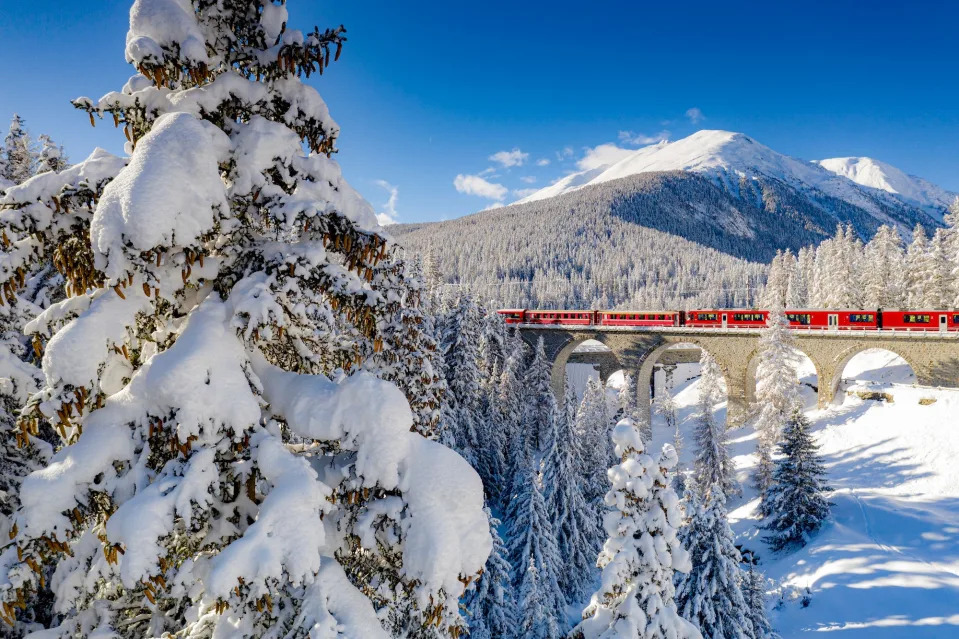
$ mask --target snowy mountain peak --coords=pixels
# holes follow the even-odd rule
[[[670,171],[686,171],[705,174],[725,182],[737,181],[740,176],[754,177],[758,175],[773,177],[794,185],[805,184],[818,185],[836,177],[822,168],[779,153],[741,133],[721,130],[702,130],[675,142],[662,142],[638,149],[613,163],[570,175],[520,201],[525,202],[543,199],[583,187],[640,173]]]
[[[845,177],[861,185],[881,190],[895,195],[906,201],[925,207],[949,207],[958,194],[949,192],[921,178],[910,175],[891,165],[869,157],[845,157],[821,160],[816,163],[834,173]]]
[[[683,171],[702,175],[738,194],[742,178],[773,180],[805,193],[819,193],[857,206],[884,220],[888,206],[897,207],[903,204],[922,207],[937,222],[941,222],[943,212],[957,196],[924,180],[908,175],[892,166],[867,158],[845,158],[808,162],[777,152],[742,133],[720,130],[701,130],[685,138],[672,142],[662,142],[632,151],[619,149],[615,154],[607,153],[614,161],[569,175],[523,199],[519,203],[541,200],[585,187],[641,173],[675,171]]]

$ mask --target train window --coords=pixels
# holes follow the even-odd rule
[[[955,324],[959,324],[959,314],[952,316],[952,322]]]
[[[717,321],[717,313],[697,313],[697,319],[703,321]]]
[[[733,317],[734,317],[734,321],[763,321],[764,319],[761,313],[735,313]]]
[[[875,315],[870,313],[864,314],[850,314],[850,323],[873,323],[875,320]]]
[[[909,324],[925,324],[931,322],[931,316],[928,314],[905,314],[903,319],[904,323]]]
[[[786,317],[789,322],[797,323],[801,325],[811,325],[811,314],[799,313],[789,313]]]

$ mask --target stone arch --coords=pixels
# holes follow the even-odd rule
[[[757,346],[748,356],[745,379],[745,400],[748,406],[752,407],[756,403],[757,371],[760,358],[761,348]],[[819,397],[823,397],[821,389],[824,383],[823,368],[813,355],[808,352],[799,345],[794,344],[792,349],[810,361],[815,371],[817,382],[816,386]]]
[[[558,401],[562,402],[565,393],[566,367],[569,359],[574,350],[584,342],[591,340],[597,341],[609,348],[614,357],[616,353],[609,343],[607,335],[601,332],[594,333],[548,330],[550,331],[531,331],[522,333],[524,340],[534,348],[539,338],[543,336],[545,344],[547,357],[552,361],[551,378],[551,386]]]
[[[883,350],[894,354],[903,359],[917,377],[919,377],[918,370],[909,353],[908,348],[902,348],[899,344],[886,342],[880,345],[858,343],[848,347],[840,352],[834,359],[828,380],[821,378],[820,383],[820,405],[834,401],[839,390],[845,368],[854,357],[869,350]],[[822,393],[824,388],[829,393],[824,397]]]
[[[644,411],[643,417],[651,420],[651,405],[653,397],[651,391],[655,366],[662,355],[672,347],[681,344],[689,344],[712,354],[716,360],[723,376],[727,391],[727,422],[730,423],[734,411],[730,410],[735,401],[731,392],[731,373],[729,364],[717,355],[715,346],[692,335],[687,336],[664,336],[662,342],[647,352],[636,374],[637,394],[640,409]]]

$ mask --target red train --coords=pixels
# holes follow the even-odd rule
[[[766,325],[769,311],[741,309],[711,309],[684,311],[634,311],[505,309],[499,311],[507,324],[578,326],[601,326],[664,327],[685,326],[701,328],[760,328]],[[959,331],[959,311],[931,310],[810,310],[787,310],[785,316],[791,328],[801,330],[887,330],[910,331]]]

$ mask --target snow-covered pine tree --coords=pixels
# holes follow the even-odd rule
[[[769,493],[773,478],[773,453],[783,428],[800,401],[794,364],[795,356],[792,337],[781,308],[771,308],[766,326],[760,338],[759,359],[756,374],[756,404],[758,412],[754,427],[757,432],[757,465],[754,472],[753,481],[760,495],[760,511],[764,516],[769,514]]]
[[[491,417],[489,427],[491,445],[500,445],[499,450],[489,450],[485,452],[490,457],[490,466],[494,466],[493,455],[499,457],[494,463],[500,466],[498,480],[487,483],[488,495],[504,508],[509,504],[515,474],[526,468],[527,461],[523,453],[523,448],[517,444],[521,438],[521,429],[524,395],[521,378],[525,357],[525,348],[519,339],[510,341],[510,347],[497,382],[494,396],[491,400]]]
[[[304,33],[286,28],[286,7],[261,0],[228,3],[137,0],[132,8],[126,55],[139,71],[120,92],[74,102],[94,116],[111,115],[129,137],[130,164],[104,189],[88,227],[48,248],[67,279],[68,299],[51,306],[32,324],[43,352],[45,387],[30,400],[19,421],[24,433],[55,427],[65,444],[47,466],[23,481],[12,541],[0,560],[6,568],[0,589],[7,604],[18,605],[39,587],[44,565],[57,564],[52,580],[60,623],[48,636],[152,637],[161,635],[254,637],[301,636],[335,626],[347,636],[386,637],[374,610],[408,600],[421,624],[454,636],[464,625],[457,608],[465,584],[483,567],[491,547],[479,479],[462,458],[413,432],[410,406],[396,387],[365,372],[329,380],[322,373],[360,366],[378,340],[386,302],[377,291],[391,247],[376,231],[374,212],[344,180],[330,156],[338,131],[318,93],[296,77],[321,70],[343,43],[343,29]],[[35,207],[22,209],[9,226],[22,239],[41,233],[49,243],[62,239],[40,228],[77,213],[57,197],[42,205],[58,214],[37,216]],[[351,347],[337,340],[337,325],[352,325],[366,340]]]
[[[787,286],[787,292],[785,298],[785,303],[787,308],[801,308],[805,307],[808,294],[808,281],[806,278],[807,273],[804,269],[800,261],[804,256],[805,249],[800,249],[799,254],[795,256],[787,249],[787,253],[790,263],[788,271],[789,275]]]
[[[953,284],[952,279],[952,265],[947,253],[948,247],[948,242],[946,230],[939,227],[935,232],[929,246],[929,254],[928,258],[930,271],[928,308],[937,309],[949,309],[952,301]]]
[[[468,613],[470,635],[471,639],[503,639],[510,636],[514,628],[512,624],[516,614],[516,604],[511,583],[512,571],[507,559],[507,552],[503,541],[498,532],[500,521],[492,516],[491,512],[486,509],[493,541],[492,551],[488,559],[483,573],[477,581],[474,589],[468,593],[465,607]]]
[[[952,268],[952,278],[953,286],[951,304],[947,307],[954,309],[959,307],[959,195],[951,205],[948,213],[945,218],[948,228],[948,255]]]
[[[453,420],[449,427],[457,451],[466,458],[474,468],[478,466],[478,456],[484,443],[480,440],[483,399],[481,395],[482,374],[479,365],[479,354],[477,338],[480,332],[481,320],[478,306],[470,296],[464,294],[451,311],[444,324],[445,334],[442,338],[447,382],[450,391],[448,399]]]
[[[14,184],[22,184],[34,174],[37,157],[37,153],[33,147],[32,141],[24,125],[24,120],[18,114],[14,114],[4,141],[3,149],[4,157],[2,178]]]
[[[33,319],[52,303],[63,299],[63,278],[54,266],[64,268],[66,259],[83,258],[67,247],[74,238],[88,232],[93,204],[105,186],[125,166],[125,161],[98,149],[84,162],[58,174],[52,173],[31,178],[21,185],[11,186],[0,198],[0,211],[14,221],[29,216],[36,231],[28,235],[5,224],[3,230],[4,247],[0,253],[0,281],[5,281],[4,295],[0,296],[0,468],[0,539],[7,540],[12,523],[10,517],[19,506],[19,486],[27,474],[46,465],[53,451],[61,442],[58,434],[47,424],[39,424],[35,432],[17,423],[17,417],[29,398],[42,387],[44,380],[40,365],[40,343],[34,344],[22,331]],[[52,617],[52,597],[47,586],[25,595],[27,607],[8,630],[11,636],[20,636],[27,622],[48,622]],[[47,582],[53,567],[47,566],[45,572]]]
[[[641,413],[639,409],[638,396],[638,391],[636,379],[633,375],[627,373],[624,377],[624,384],[619,394],[619,400],[621,408],[621,413],[620,417],[632,419],[639,429],[644,441],[647,445],[652,441],[652,428],[651,424]]]
[[[427,292],[428,308],[435,313],[441,313],[442,311],[444,292],[443,286],[444,280],[442,273],[440,272],[434,248],[431,244],[427,249],[424,259],[424,277],[426,282]]]
[[[673,445],[678,457],[684,447],[682,434],[679,428],[677,415],[678,405],[670,387],[664,387],[655,401],[654,406],[656,413],[662,416],[667,429],[673,431]]]
[[[576,424],[577,414],[579,403],[576,395],[576,391],[570,378],[567,376],[564,380],[564,394],[562,410],[562,416],[572,429],[573,437],[577,437]],[[577,439],[579,446],[583,445]]]
[[[608,488],[606,473],[609,467],[612,454],[609,441],[610,421],[605,392],[601,383],[596,378],[590,378],[578,410],[574,428],[575,436],[581,443],[581,475],[584,479],[584,493],[588,503],[596,505],[597,511]],[[597,519],[601,522],[602,515],[598,512]]]
[[[765,309],[773,305],[785,305],[788,299],[790,283],[794,269],[794,258],[789,250],[785,253],[778,250],[770,263],[766,285],[759,304]]]
[[[726,424],[717,420],[714,414],[715,407],[722,399],[722,389],[720,385],[722,378],[722,372],[712,355],[703,349],[700,357],[701,376],[699,382],[699,414],[697,418],[694,435],[697,447],[693,470],[693,475],[696,485],[702,493],[713,484],[719,486],[724,495],[740,494],[741,490],[735,475],[735,467],[729,455],[727,445]]]
[[[517,637],[540,637],[544,639],[555,639],[564,635],[566,630],[565,609],[567,604],[559,582],[563,559],[559,552],[554,531],[543,492],[543,478],[536,461],[531,459],[522,473],[518,474],[514,486],[514,493],[506,513],[508,558],[515,571],[513,583],[520,609]]]
[[[555,423],[559,413],[555,395],[551,386],[551,364],[546,356],[544,343],[542,336],[538,341],[523,379],[526,397],[524,407],[522,426],[522,441],[516,443],[524,448],[524,454],[539,458],[545,453],[549,438],[555,428]]]
[[[723,491],[717,484],[710,484],[702,494],[698,490],[687,491],[686,500],[687,524],[680,530],[680,540],[690,555],[692,569],[687,573],[676,576],[676,604],[681,615],[695,625],[707,637],[722,637],[728,639],[753,639],[753,626],[749,619],[749,604],[743,594],[743,572],[740,566],[741,556],[735,544],[735,538],[729,526]]]
[[[58,172],[63,170],[69,166],[69,161],[62,146],[58,146],[47,134],[41,134],[38,139],[41,147],[37,160],[37,165],[36,172],[41,173],[51,171]]]
[[[865,266],[862,270],[864,285],[864,308],[874,309],[883,308],[903,308],[904,268],[904,256],[901,237],[894,227],[882,224],[865,248],[864,257]]]
[[[842,233],[842,240],[840,244],[840,260],[841,268],[835,276],[844,278],[839,280],[841,296],[837,308],[863,308],[863,298],[862,273],[864,266],[863,253],[864,247],[862,242],[853,226],[849,222]]]
[[[762,571],[757,569],[758,557],[751,551],[745,549],[742,553],[744,563],[748,564],[748,569],[744,571],[742,591],[748,607],[748,617],[753,630],[752,636],[756,639],[780,639],[774,631],[769,621],[766,608],[766,579]]]
[[[567,419],[564,411],[555,421],[555,427],[549,438],[547,450],[542,462],[544,495],[559,553],[562,560],[559,566],[559,583],[568,601],[579,601],[588,594],[588,590],[594,580],[595,559],[600,549],[602,532],[596,517],[595,504],[588,503],[584,491],[584,478],[580,473],[581,442],[576,436],[572,423]]]
[[[363,368],[397,385],[407,398],[414,415],[414,429],[426,438],[445,441],[446,435],[438,430],[447,426],[441,421],[442,405],[447,393],[443,358],[440,352],[433,317],[422,309],[423,281],[415,266],[399,260],[387,258],[393,269],[384,269],[383,276],[374,289],[384,297],[389,311],[380,313],[379,330],[381,344],[374,344],[374,354],[364,362]],[[362,339],[361,335],[353,339]]]
[[[788,308],[797,309],[812,308],[817,307],[817,303],[813,298],[814,294],[815,280],[815,249],[812,247],[805,247],[800,249],[797,255],[797,272],[801,274],[800,279],[804,287],[800,296],[797,291],[796,297],[790,300]]]
[[[604,523],[608,537],[598,562],[602,570],[601,585],[583,614],[583,619],[570,636],[582,639],[685,639],[702,638],[696,628],[678,614],[674,598],[674,571],[685,572],[691,569],[688,553],[683,549],[676,532],[681,523],[679,499],[670,486],[668,474],[677,462],[675,451],[667,445],[657,461],[645,453],[641,436],[630,420],[622,420],[613,430],[612,437],[620,463],[608,470],[612,486],[604,499],[609,508]]]
[[[804,546],[811,535],[819,529],[829,512],[829,503],[826,497],[825,470],[818,456],[818,447],[813,440],[808,420],[799,407],[795,407],[784,426],[779,451],[780,456],[775,462],[774,480],[769,489],[768,498],[770,522],[764,527],[772,533],[766,539],[774,552],[795,545]]]
[[[931,308],[930,305],[932,297],[930,283],[933,276],[933,269],[929,244],[925,230],[921,225],[917,224],[913,231],[913,238],[907,249],[905,261],[906,300],[908,308],[919,309]]]
[[[497,312],[481,307],[481,331],[478,338],[479,344],[479,358],[483,381],[484,391],[488,392],[490,384],[496,384],[491,373],[495,363],[501,371],[506,354],[509,349],[510,337],[508,327],[501,316]]]

